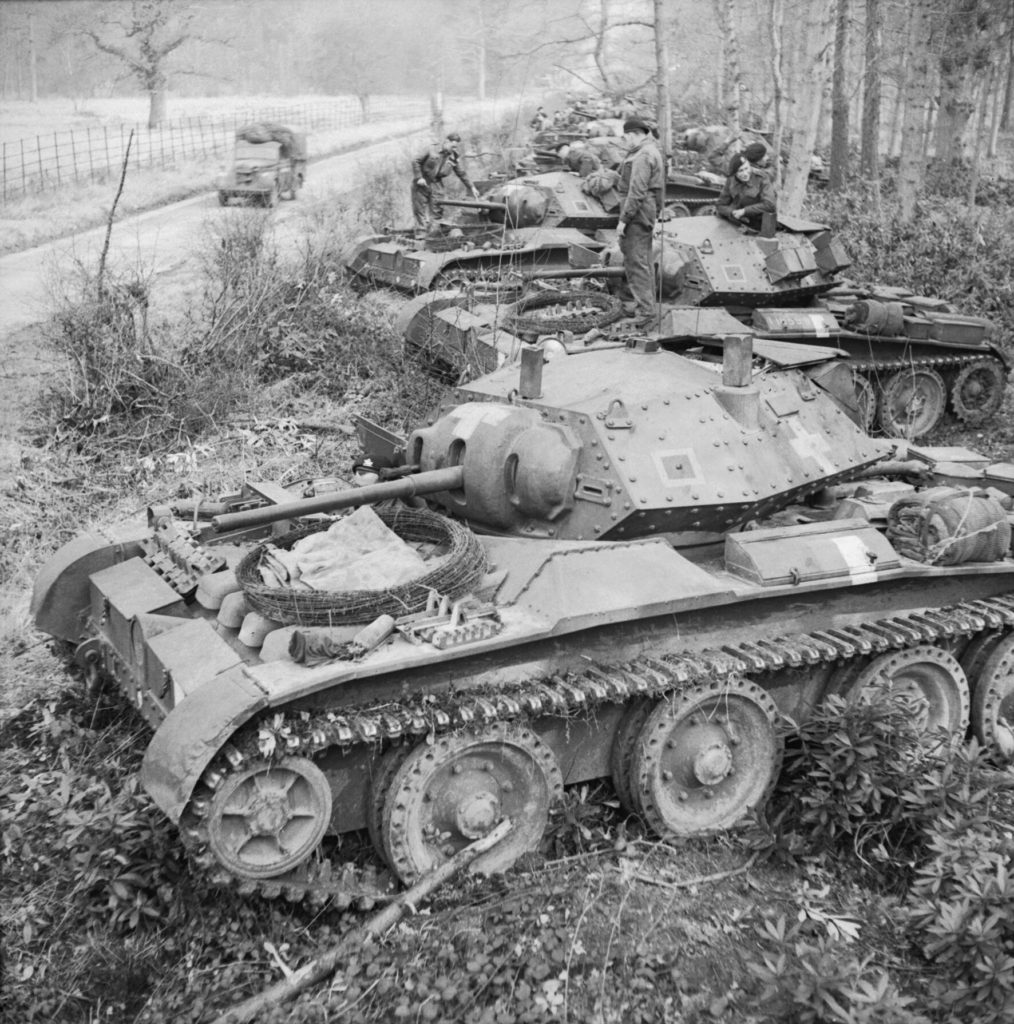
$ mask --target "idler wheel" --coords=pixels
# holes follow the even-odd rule
[[[901,694],[913,699],[919,729],[927,733],[943,729],[956,741],[964,735],[969,721],[969,691],[965,674],[958,660],[948,652],[929,644],[922,644],[908,649],[885,653],[875,657],[856,674],[842,696],[849,701],[869,699],[878,694]]]
[[[486,874],[507,869],[519,856],[536,849],[545,830],[551,805],[563,792],[562,776],[552,750],[531,730],[507,723],[499,723],[480,729],[438,737],[433,744],[421,744],[412,748],[387,785],[383,800],[381,846],[393,870],[406,885],[492,830],[506,816],[512,821],[511,831],[499,844],[474,860],[470,870]]]
[[[916,439],[930,432],[940,421],[944,414],[946,403],[946,391],[942,378],[932,369],[921,367],[900,370],[889,377],[883,385],[879,403],[879,419],[881,427],[888,436]]]
[[[1014,635],[1008,635],[997,641],[982,664],[981,669],[972,681],[973,689],[971,713],[971,721],[973,732],[983,745],[1001,760],[1008,761],[1014,760]]]
[[[985,422],[1001,408],[1007,379],[1005,373],[998,360],[980,359],[965,365],[957,374],[951,387],[950,395],[951,405],[956,416],[968,424],[975,425]]]
[[[659,835],[691,836],[726,829],[736,824],[753,808],[762,805],[775,781],[781,761],[782,745],[775,731],[776,707],[769,694],[753,683],[736,680],[693,687],[674,698],[661,701],[650,713],[638,737],[634,757],[633,780],[641,813]]]
[[[209,846],[219,861],[233,874],[252,879],[263,879],[282,874],[306,860],[320,842],[331,819],[332,799],[330,787],[322,771],[310,759],[288,756],[277,763],[261,762],[226,776],[211,798],[207,821]]]

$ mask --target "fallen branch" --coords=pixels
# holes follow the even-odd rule
[[[670,889],[680,889],[689,888],[699,885],[715,882],[747,872],[753,867],[758,857],[758,853],[754,852],[742,866],[725,871],[703,876],[697,876],[687,879],[671,880],[634,872],[633,877],[644,882]]]
[[[480,854],[495,846],[510,831],[510,819],[505,819],[488,834],[460,851],[448,861],[433,869],[408,890],[368,919],[363,927],[348,935],[328,952],[313,960],[287,977],[216,1018],[213,1024],[244,1024],[257,1019],[265,1011],[292,1000],[295,996],[333,974],[340,964],[349,945],[360,945],[365,936],[381,936],[397,923],[407,910],[414,912],[417,905],[468,865]]]

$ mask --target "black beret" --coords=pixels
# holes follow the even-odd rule
[[[633,117],[624,121],[623,128],[624,133],[635,131],[640,131],[650,135],[652,130],[651,126],[645,121],[637,117]]]
[[[763,159],[767,152],[767,148],[763,142],[754,142],[745,147],[743,151],[743,155],[750,163],[754,164]]]

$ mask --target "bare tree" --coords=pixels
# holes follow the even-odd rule
[[[820,115],[830,84],[830,71],[834,32],[834,0],[810,0],[805,9],[804,19],[799,26],[799,50],[794,87],[794,101],[788,127],[792,134],[785,176],[780,190],[779,209],[793,215],[799,215],[805,195]]]
[[[846,80],[848,55],[850,8],[849,0],[838,0],[836,19],[834,62],[832,77],[832,122],[829,188],[833,191],[840,191],[844,188],[849,168],[849,99]]]
[[[925,160],[924,132],[933,76],[931,51],[934,23],[932,8],[933,0],[911,0],[911,15],[909,23],[910,43],[908,50],[909,69],[905,89],[901,153],[898,177],[898,191],[902,220],[907,223],[914,219],[918,195],[923,179]]]
[[[736,0],[713,0],[723,40],[723,68],[722,81],[724,85],[723,107],[725,111],[726,123],[738,135],[741,130],[741,96],[743,84],[739,60],[738,38],[736,31]]]
[[[882,23],[880,0],[866,0],[865,51],[865,77],[863,95],[863,118],[861,138],[861,171],[864,178],[879,192],[879,150],[881,89],[880,68],[882,52]]]
[[[125,66],[127,74],[136,78],[149,96],[149,128],[159,127],[166,115],[171,56],[192,38],[190,25],[195,13],[193,8],[166,0],[132,0],[129,4],[122,3],[104,4],[80,22],[80,32],[89,38],[99,51],[115,57]]]
[[[944,11],[944,32],[939,61],[940,92],[935,141],[935,154],[938,159],[949,160],[961,156],[963,139],[976,108],[975,94],[998,55],[997,40],[1002,37],[1001,27],[1010,10],[1010,0],[946,0]]]

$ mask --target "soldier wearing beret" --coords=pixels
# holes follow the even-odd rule
[[[623,126],[629,149],[620,167],[620,179],[617,189],[621,197],[619,221],[617,228],[627,282],[634,300],[639,326],[649,326],[656,316],[654,272],[651,263],[653,229],[659,213],[665,184],[663,162],[649,125],[639,117],[627,118]]]

